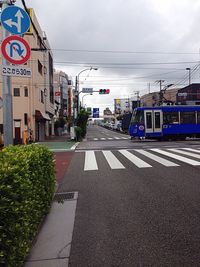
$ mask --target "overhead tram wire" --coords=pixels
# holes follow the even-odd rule
[[[184,82],[188,80],[188,74],[185,74],[183,78],[179,81],[175,83],[174,82],[174,86],[178,86],[182,84]],[[194,75],[198,70],[199,65],[200,67],[200,63],[198,64],[192,69],[191,74],[192,75],[193,74]]]
[[[40,41],[42,45],[44,50],[47,51],[48,50],[42,38],[41,38],[36,26],[35,25],[31,17],[29,16],[31,24],[34,29],[36,33],[38,38]],[[29,11],[26,5],[25,0],[21,0],[23,6],[26,12],[29,14]]]
[[[70,49],[56,48],[50,49],[54,51],[68,52],[72,52],[89,53],[114,53],[131,54],[163,54],[167,55],[171,54],[180,55],[199,55],[199,52],[176,52],[156,51],[132,51],[114,50],[97,50],[79,49]]]
[[[192,64],[199,63],[199,61],[189,61],[171,62],[142,62],[126,63],[116,62],[118,63],[112,62],[81,62],[65,61],[57,62],[57,63],[64,64],[68,63],[71,64],[81,64],[98,65],[109,65],[116,66],[114,65],[124,66],[137,65],[135,66],[146,65],[167,65],[184,64]]]

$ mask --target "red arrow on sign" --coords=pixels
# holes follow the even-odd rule
[[[27,62],[27,61],[30,57],[30,47],[28,43],[22,38],[18,36],[12,35],[3,40],[1,47],[2,54],[4,58],[8,61],[13,64],[23,64]]]

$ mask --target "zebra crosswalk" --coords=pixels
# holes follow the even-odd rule
[[[129,137],[125,137],[121,136],[123,137],[119,137],[115,136],[117,137],[109,137],[95,138],[90,139],[90,140],[97,141],[101,141],[116,140],[128,140],[131,138]]]
[[[93,151],[81,151],[81,153],[84,153],[84,171],[90,171],[99,170],[98,162],[98,158],[101,152],[103,157],[110,169],[114,170],[119,169],[124,169],[129,168],[126,166],[127,160],[131,163],[138,168],[148,168],[155,167],[154,162],[158,163],[166,167],[178,167],[182,163],[194,166],[200,166],[200,148],[196,149],[188,148],[151,148],[147,149],[129,149],[131,150],[123,149],[113,151],[109,150]]]

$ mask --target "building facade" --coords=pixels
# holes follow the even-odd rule
[[[148,107],[163,105],[171,104],[175,104],[176,102],[176,96],[179,89],[175,88],[173,89],[168,89],[163,91],[154,92],[141,96],[140,101],[140,105],[143,106],[150,106]]]
[[[177,95],[176,101],[178,105],[200,105],[200,83],[194,83],[196,84],[191,84],[183,88],[178,90]]]
[[[54,134],[54,98],[53,75],[53,56],[47,37],[40,27],[33,9],[29,9],[29,13],[33,23],[27,33],[23,37],[28,43],[31,49],[31,57],[23,66],[31,69],[32,73],[31,78],[26,78],[12,77],[11,81],[13,105],[13,134],[14,144],[19,144],[23,142],[24,131],[26,131],[27,139],[42,141],[47,136]],[[3,131],[3,109],[0,109],[0,131]],[[2,97],[2,77],[0,83],[0,97]]]

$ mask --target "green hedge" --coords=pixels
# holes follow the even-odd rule
[[[55,176],[53,155],[46,146],[33,145],[21,146],[8,146],[0,152],[0,266],[11,266],[15,267],[22,266],[25,258],[30,248],[31,243],[37,232],[38,227],[44,217],[49,211],[55,188]]]

